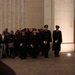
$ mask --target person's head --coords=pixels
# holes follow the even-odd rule
[[[14,33],[12,29],[10,32],[10,35],[13,35]]]
[[[28,30],[30,29],[26,28],[26,32],[30,31]]]
[[[2,35],[5,35],[5,32],[3,30]]]
[[[33,34],[36,34],[37,33],[37,29],[34,28],[33,30]]]
[[[8,28],[6,28],[5,27],[4,32],[8,32]]]
[[[60,26],[58,25],[55,26],[57,31],[58,29],[59,31]]]
[[[25,31],[23,30],[21,31],[22,35],[25,35]]]
[[[33,30],[33,28],[29,28],[29,31],[32,32]]]
[[[19,34],[19,30],[16,30],[15,34],[18,35]]]
[[[44,28],[46,30],[48,30],[48,25],[45,25]]]

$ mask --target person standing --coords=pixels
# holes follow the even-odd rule
[[[18,29],[15,33],[15,39],[14,43],[15,49],[15,57],[18,58],[19,57],[20,47],[20,38],[19,31]]]
[[[4,33],[4,32],[3,30],[1,37],[0,36],[1,40],[1,46],[2,58],[6,58],[6,41],[7,39]]]
[[[56,26],[56,30],[53,31],[53,49],[52,49],[54,52],[55,57],[59,57],[59,52],[61,48],[61,46],[60,46],[62,42],[62,32],[58,29],[60,28],[57,24]]]
[[[48,25],[46,25],[44,26],[43,35],[43,39],[42,37],[43,41],[43,50],[44,56],[45,58],[49,58],[48,53],[50,49],[51,36],[51,32],[52,31],[48,30]]]
[[[9,45],[8,45],[10,52],[10,58],[14,59],[15,55],[14,44],[15,38],[13,30],[10,31],[9,41]]]
[[[8,43],[9,40],[8,40],[10,33],[8,32],[8,28],[5,28],[4,31],[5,36],[7,37],[6,44],[6,54],[8,58],[9,56],[9,50],[8,45],[9,41]]]
[[[38,30],[34,29],[33,30],[31,37],[31,46],[32,54],[31,52],[32,56],[33,60],[35,58],[37,58],[38,52],[39,41],[39,37],[36,31]]]
[[[26,30],[22,30],[22,33],[20,43],[20,53],[21,61],[23,59],[27,59],[27,40],[28,42],[27,37],[25,31]]]

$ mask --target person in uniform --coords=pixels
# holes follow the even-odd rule
[[[33,31],[31,37],[31,46],[32,50],[31,48],[32,52],[31,55],[32,53],[32,58],[35,59],[33,58],[37,58],[38,52],[39,41],[39,37],[36,31],[36,29],[33,29]]]
[[[27,37],[24,30],[22,30],[22,32],[20,44],[20,54],[21,60],[24,59],[28,59],[26,58],[27,56]]]
[[[39,51],[38,55],[40,55],[40,53],[43,57],[43,38],[42,40],[43,36],[43,30],[42,29],[38,29],[39,41],[40,45],[39,46]]]
[[[44,26],[43,35],[43,39],[42,37],[43,41],[43,50],[44,56],[45,58],[49,58],[48,53],[50,49],[51,36],[51,32],[52,31],[48,30],[48,25],[46,25]]]
[[[15,49],[15,57],[18,58],[19,57],[20,45],[20,38],[19,31],[18,29],[15,33],[15,39],[14,43]]]
[[[56,26],[56,30],[53,31],[53,49],[52,49],[54,52],[55,57],[59,57],[59,52],[61,48],[60,46],[62,42],[62,32],[58,29],[60,28],[57,24]]]

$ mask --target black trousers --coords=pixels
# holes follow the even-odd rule
[[[14,58],[15,57],[15,53],[14,48],[10,48],[10,58]]]
[[[59,56],[59,51],[57,50],[55,50],[54,53],[55,56]]]
[[[15,56],[19,56],[20,50],[20,46],[16,46],[15,49]]]
[[[32,58],[37,58],[38,53],[37,48],[38,47],[34,47],[33,49],[32,47]]]
[[[46,57],[50,57],[48,55],[49,50],[45,49],[44,50],[44,55],[45,59]]]
[[[54,52],[54,54],[56,57],[59,56],[59,52],[61,48],[60,43],[54,43],[53,47],[54,46],[53,48]]]
[[[9,52],[8,43],[6,43],[6,56],[9,57]]]
[[[27,48],[23,46],[23,47],[20,48],[20,55],[21,59],[26,59],[27,55]]]
[[[48,54],[50,48],[49,44],[44,44],[43,47],[44,45],[43,49],[43,53],[45,58],[48,58],[49,57]]]

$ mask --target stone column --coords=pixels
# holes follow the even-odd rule
[[[27,20],[26,27],[31,28],[42,28],[44,24],[44,0],[26,0],[27,2],[27,12],[26,16],[27,14],[26,18]]]
[[[53,10],[54,14],[54,28],[55,30],[55,25],[59,25],[60,27],[61,32],[62,30],[62,36],[63,40],[61,48],[62,53],[63,52],[70,51],[74,51],[74,0],[52,0],[53,2],[53,6],[54,6]]]
[[[52,13],[52,0],[44,0],[44,26],[45,24],[49,25],[49,30],[53,31],[51,30],[53,30],[52,25],[52,16],[53,18]]]

